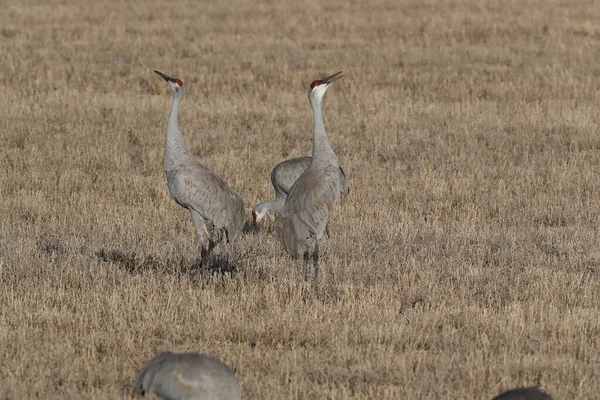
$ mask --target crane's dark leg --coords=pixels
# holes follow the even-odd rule
[[[200,265],[201,269],[206,269],[207,265],[209,252],[207,248],[202,243],[201,254],[201,261]]]
[[[319,250],[320,240],[316,238],[315,243],[315,248],[313,254],[313,258],[314,270],[315,282],[318,278],[318,272],[319,268],[318,264],[319,254]]]
[[[213,238],[209,238],[208,253],[210,254],[212,251],[216,246],[216,242],[211,239]]]
[[[328,239],[330,239],[330,235],[328,227],[328,224],[326,224],[325,231],[326,234]]]
[[[303,276],[305,282],[307,279],[307,269],[309,258],[309,251],[307,248],[304,252],[303,257]]]

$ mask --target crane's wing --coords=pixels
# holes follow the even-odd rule
[[[233,241],[237,235],[242,230],[244,222],[244,217],[243,202],[239,196],[230,189],[224,181],[210,170],[203,167],[199,168],[183,167],[177,176],[178,182],[178,189],[184,200],[185,205],[192,208],[196,211],[204,218],[211,221],[217,229],[226,228],[227,231],[228,241]]]
[[[271,170],[271,182],[276,194],[276,201],[284,203],[288,193],[289,193],[289,189],[293,183],[288,186],[285,185],[288,183],[283,181],[280,173],[281,169],[281,163]]]
[[[329,216],[340,197],[339,184],[339,173],[336,167],[328,166],[321,172],[316,169],[308,169],[294,184],[284,206],[277,219],[275,227],[276,235],[289,253],[295,256],[300,246],[308,246],[313,237],[322,235],[325,230]]]
[[[281,162],[274,167],[271,176],[271,180],[278,196],[280,190],[286,196],[288,195],[293,185],[309,166],[312,158],[310,157],[298,157]]]
[[[163,396],[163,398],[175,398],[173,390],[177,391],[178,387],[171,388],[173,383],[172,379],[172,375],[178,373],[178,355],[167,352],[158,354],[149,361],[140,372],[136,386],[137,392],[143,395],[154,393]]]
[[[196,397],[203,391],[203,385],[206,385],[202,376],[194,377],[189,377],[190,373],[187,371],[182,371],[182,366],[175,364],[168,366],[163,370],[159,380],[156,381],[153,388],[153,393],[157,395],[158,397],[168,399],[182,399]]]

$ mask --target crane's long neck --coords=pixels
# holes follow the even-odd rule
[[[256,206],[256,210],[264,214],[271,212],[279,213],[283,207],[285,202],[281,200],[284,200],[282,199],[278,198],[272,201],[267,201],[263,202]]]
[[[313,111],[314,120],[313,137],[313,149],[312,154],[313,162],[322,162],[338,166],[338,159],[328,139],[322,114],[322,98],[314,98],[310,101]]]
[[[183,96],[174,94],[172,108],[167,123],[167,128],[164,157],[165,169],[175,166],[176,163],[189,154],[189,152],[184,139],[178,127],[178,109]]]

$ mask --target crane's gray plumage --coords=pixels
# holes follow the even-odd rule
[[[165,352],[157,355],[150,360],[140,372],[135,388],[135,392],[144,396],[153,394],[160,398],[168,400],[237,400],[241,398],[239,382],[232,370],[215,358],[197,353],[177,353]]]
[[[340,72],[320,80],[314,81],[310,87],[308,95],[313,111],[314,121],[312,158],[308,167],[293,185],[283,207],[278,215],[275,226],[276,235],[285,248],[292,256],[296,256],[300,248],[304,248],[303,259],[303,276],[306,281],[310,247],[314,242],[313,260],[315,280],[318,276],[318,269],[319,247],[321,238],[326,229],[327,223],[334,206],[340,200],[340,167],[337,156],[332,148],[327,136],[322,115],[322,99],[329,85],[341,77]]]
[[[278,213],[283,207],[291,188],[296,181],[308,167],[312,159],[310,156],[304,156],[283,161],[277,164],[271,172],[271,182],[275,192],[275,200],[262,202],[254,208],[252,214],[254,221],[258,223],[267,213],[271,212]],[[340,166],[339,172],[340,190],[342,194],[349,194],[349,185],[343,168]]]
[[[514,389],[503,393],[493,398],[493,400],[552,400],[551,396],[544,392],[540,390],[539,386],[533,386],[535,387],[530,387]]]
[[[184,95],[183,83],[178,79],[172,78],[158,71],[154,71],[160,76],[167,81],[173,93],[173,102],[167,125],[164,156],[164,166],[169,192],[173,199],[180,205],[189,210],[193,221],[199,234],[202,248],[202,261],[204,265],[212,244],[206,226],[206,220],[211,221],[216,229],[225,231],[224,242],[233,242],[241,233],[245,220],[243,202],[239,195],[233,192],[222,179],[209,169],[200,164],[189,150],[178,127],[178,107]],[[209,245],[207,250],[204,242],[208,236]]]
[[[288,198],[277,220],[278,236],[290,254],[296,255],[300,247],[309,247],[314,239],[320,239],[325,230],[329,216],[334,204],[338,202],[340,197],[339,190],[338,175],[336,169],[330,165],[323,168],[308,169],[302,176],[306,179],[298,180]],[[310,182],[319,181],[319,185],[315,186]]]

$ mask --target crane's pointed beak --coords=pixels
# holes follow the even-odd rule
[[[168,76],[159,71],[155,70],[154,72],[160,76],[168,82],[174,82],[175,80],[175,79]]]
[[[343,77],[342,72],[343,71],[340,71],[336,73],[321,80],[322,84],[326,84],[328,85],[337,80]]]

